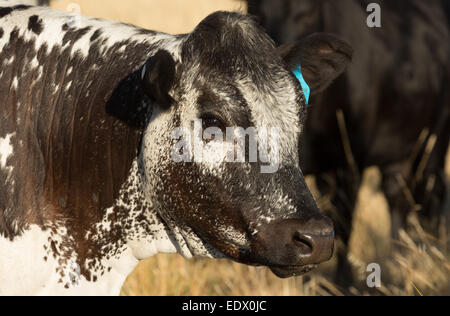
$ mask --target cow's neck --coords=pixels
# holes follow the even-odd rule
[[[62,220],[46,224],[45,230],[34,225],[20,237],[16,238],[10,245],[16,249],[23,244],[28,247],[31,238],[35,244],[32,251],[42,249],[33,255],[33,266],[30,270],[30,274],[46,272],[42,276],[43,284],[30,284],[28,288],[17,292],[17,294],[24,293],[44,295],[118,295],[126,278],[133,270],[140,260],[148,258],[159,253],[180,253],[187,257],[192,255],[182,234],[174,227],[169,227],[154,209],[152,201],[145,200],[142,188],[142,174],[139,167],[138,157],[132,164],[127,181],[123,184],[117,199],[112,206],[104,210],[102,218],[88,227],[79,228],[76,235],[71,234],[70,221]],[[0,295],[2,289],[0,284]]]
[[[149,112],[147,101],[140,88],[140,69],[129,76],[120,76],[120,70],[115,78],[123,78],[119,83],[113,82],[110,86],[115,88],[108,100],[106,108],[98,108],[98,113],[93,105],[106,96],[98,95],[85,107],[90,109],[91,122],[86,122],[88,127],[77,126],[72,128],[88,135],[80,135],[83,142],[76,143],[84,147],[73,147],[68,151],[56,151],[49,161],[63,161],[61,170],[52,170],[51,185],[45,186],[52,189],[45,194],[57,209],[56,213],[64,214],[65,210],[74,210],[74,217],[63,217],[60,222],[66,236],[58,236],[58,230],[50,225],[50,231],[64,242],[73,246],[57,253],[58,261],[62,261],[61,280],[69,293],[118,294],[125,279],[132,271],[140,260],[148,258],[158,253],[179,253],[187,257],[192,256],[183,235],[175,225],[166,223],[157,213],[152,202],[146,199],[143,190],[143,173],[139,166],[138,150],[146,120],[142,120]],[[75,115],[74,124],[84,124],[81,118],[86,111],[74,110]],[[122,67],[119,57],[114,66],[116,70]],[[138,113],[132,117],[127,117],[125,113]],[[77,106],[84,106],[83,102],[79,101]],[[65,143],[64,139],[55,143]],[[127,61],[123,61],[125,70]],[[103,140],[97,143],[96,138]],[[94,151],[85,150],[91,147]],[[132,111],[128,107],[135,107]],[[61,178],[64,182],[58,183]]]
[[[128,179],[123,185],[118,198],[112,207],[106,210],[101,221],[97,223],[89,232],[89,239],[94,247],[99,247],[98,242],[110,245],[115,245],[116,250],[126,245],[132,252],[134,257],[138,260],[146,259],[158,253],[173,253],[177,252],[189,257],[192,255],[190,251],[184,244],[184,240],[180,238],[176,227],[169,225],[158,213],[153,202],[149,200],[145,197],[143,186],[144,186],[143,171],[139,163],[139,158],[136,158],[132,165]],[[105,256],[105,253],[100,253],[101,258]]]
[[[86,232],[85,246],[98,251],[93,258],[81,258],[86,262],[93,260],[98,264],[97,269],[91,269],[85,272],[86,276],[93,273],[99,277],[99,271],[107,271],[111,269],[125,277],[130,273],[134,267],[132,263],[136,264],[140,260],[145,259],[160,253],[180,253],[188,257],[192,255],[178,235],[174,234],[168,226],[155,210],[153,203],[145,198],[143,190],[143,175],[137,159],[133,163],[127,180],[123,185],[118,198],[112,207],[105,210],[103,218]],[[111,272],[108,277],[115,277]]]

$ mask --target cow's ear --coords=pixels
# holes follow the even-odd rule
[[[171,54],[164,50],[160,50],[146,62],[142,69],[141,77],[142,83],[142,87],[148,97],[163,109],[168,109],[174,101],[169,94],[169,92],[173,84],[175,76],[175,62]]]
[[[317,33],[311,35],[300,41],[294,43],[281,45],[278,49],[278,52],[286,63],[287,67],[294,72],[301,66],[301,72],[306,82],[309,86],[313,95],[323,91],[326,88],[345,70],[352,58],[353,52],[352,47],[345,42],[332,35],[321,33]]]

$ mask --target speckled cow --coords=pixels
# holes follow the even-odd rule
[[[320,214],[299,167],[298,142],[305,114],[305,99],[300,83],[292,71],[302,62],[303,76],[313,89],[322,89],[341,73],[351,58],[351,48],[333,36],[316,34],[300,42],[278,48],[250,18],[237,13],[218,12],[208,16],[191,34],[174,36],[141,29],[129,25],[81,17],[74,24],[71,16],[42,7],[12,6],[0,1],[0,294],[73,295],[118,294],[125,279],[139,261],[159,253],[179,253],[186,257],[226,257],[242,263],[269,266],[279,277],[288,277],[308,272],[318,264],[329,259],[333,251],[334,235],[332,222]],[[280,169],[274,173],[261,173],[262,162],[227,162],[223,156],[214,162],[175,162],[171,157],[177,140],[171,136],[176,127],[192,128],[192,122],[201,119],[203,129],[238,126],[244,128],[277,127]],[[238,146],[215,138],[210,140],[207,155],[217,156],[216,148]],[[201,133],[193,136],[199,142],[206,143]]]

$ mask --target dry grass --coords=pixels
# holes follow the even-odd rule
[[[380,294],[389,295],[411,295],[450,294],[450,269],[447,232],[442,232],[441,240],[436,240],[424,234],[419,225],[412,219],[413,227],[408,233],[402,232],[400,240],[400,245],[393,250],[390,238],[390,227],[387,203],[383,195],[378,189],[380,177],[377,169],[369,169],[364,176],[364,184],[360,192],[351,245],[351,259],[355,266],[360,268],[360,276],[363,280],[366,275],[364,271],[368,263],[377,262],[382,265],[382,273],[383,287],[377,291],[371,291],[360,285],[352,290],[353,294],[362,295]],[[303,277],[284,280],[277,279],[268,269],[250,267],[223,260],[194,260],[188,261],[176,255],[159,255],[141,263],[127,281],[122,290],[122,295],[339,295],[343,294],[327,279],[333,272],[334,262],[327,263],[319,272]],[[52,6],[60,10],[66,10],[70,3],[80,4],[81,14],[130,23],[151,29],[172,33],[183,33],[191,31],[200,20],[210,13],[217,10],[234,10],[245,11],[244,4],[235,0],[106,0],[54,0]],[[450,176],[450,155],[446,173]]]
[[[176,255],[159,255],[141,263],[127,281],[122,290],[122,295],[192,295],[196,296],[213,295],[254,295],[258,296],[277,295],[289,296],[308,295],[340,295],[339,291],[330,284],[331,291],[323,290],[318,284],[328,285],[328,281],[318,275],[312,277],[312,281],[306,283],[303,278],[294,278],[286,280],[277,279],[267,268],[254,268],[224,260],[204,260],[200,259],[188,261]]]
[[[81,10],[81,14],[94,17],[117,21],[125,22],[149,29],[176,34],[186,33],[192,31],[197,24],[208,14],[218,10],[246,11],[246,7],[244,3],[236,0],[125,0],[52,0],[52,7],[56,9],[64,11],[68,9],[70,4],[78,4]]]

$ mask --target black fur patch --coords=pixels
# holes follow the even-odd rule
[[[4,8],[0,8],[0,18],[6,17],[5,16],[10,14],[13,10],[13,8],[9,7],[2,7]]]
[[[20,11],[28,9],[32,7],[33,6],[25,5],[16,5],[18,6],[14,6],[13,9],[13,10],[17,10]]]
[[[63,38],[62,44],[63,46],[69,42],[76,42],[89,32],[91,29],[91,27],[86,27],[81,29],[71,28],[67,29],[66,33]]]
[[[103,30],[100,29],[96,30],[92,36],[91,35],[90,41],[93,42],[97,39],[102,35],[102,31]]]
[[[71,28],[70,27],[66,22],[64,25],[63,23],[61,30],[62,28],[62,31],[66,32],[67,31]]]
[[[34,15],[29,18],[28,29],[32,31],[36,34],[38,35],[42,32],[44,27],[43,24],[43,20],[38,17],[37,15]]]
[[[17,10],[19,11],[29,9],[27,8],[31,8],[31,6],[23,5],[16,5],[18,6],[10,7],[0,7],[0,18],[2,18],[8,15],[14,11]]]

